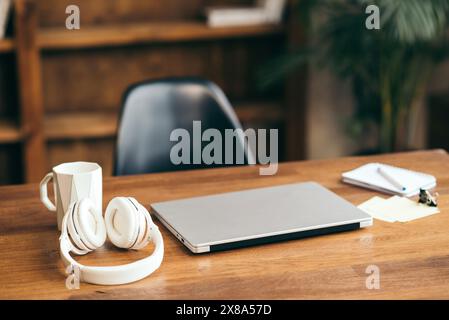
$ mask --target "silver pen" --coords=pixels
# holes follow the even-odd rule
[[[402,191],[406,191],[404,190],[408,189],[399,182],[389,173],[382,167],[378,167],[378,171],[381,176],[383,177],[394,186],[398,189]]]

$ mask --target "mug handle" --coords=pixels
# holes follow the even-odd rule
[[[40,198],[42,202],[47,208],[48,210],[56,212],[56,208],[55,206],[50,200],[48,197],[47,186],[48,182],[53,179],[53,173],[48,173],[42,180],[40,183]]]

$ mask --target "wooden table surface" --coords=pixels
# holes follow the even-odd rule
[[[260,187],[315,180],[356,205],[378,193],[340,183],[340,174],[368,162],[377,161],[430,173],[437,177],[441,213],[408,223],[387,223],[375,219],[373,227],[361,230],[209,254],[193,255],[161,225],[165,243],[165,256],[161,268],[148,278],[132,284],[117,286],[99,286],[82,283],[79,290],[66,290],[64,268],[59,256],[56,217],[40,203],[37,184],[0,187],[0,299],[112,299],[282,299],[323,298],[362,299],[449,298],[449,155],[442,151],[437,150],[377,156],[286,163],[281,165],[276,176],[258,176],[258,167],[243,167],[111,178],[104,180],[104,204],[115,196],[132,195],[148,207],[151,202]],[[132,252],[114,249],[110,244],[77,260],[85,264],[104,265],[125,263],[142,257],[150,252],[151,247],[139,252]],[[380,268],[380,290],[366,289],[366,267],[374,264]]]

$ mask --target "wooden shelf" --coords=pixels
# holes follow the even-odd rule
[[[14,143],[18,142],[22,140],[22,134],[19,126],[13,121],[12,120],[0,119],[0,144]]]
[[[273,102],[251,102],[247,103],[243,103],[235,105],[235,110],[239,119],[243,123],[251,123],[255,122],[259,123],[263,122],[263,123],[267,122],[272,123],[282,122],[284,120],[282,106],[277,103]]]
[[[13,52],[15,48],[15,45],[13,40],[11,39],[0,39],[0,53],[4,53]]]
[[[147,43],[192,41],[197,40],[208,40],[229,38],[250,37],[255,37],[282,34],[284,30],[283,26],[270,25],[237,27],[211,28],[204,23],[198,22],[163,22],[159,23],[147,23],[114,25],[83,27],[79,30],[70,30],[59,28],[44,28],[39,31],[38,38],[38,46],[42,49],[74,49],[109,46],[117,46]]]
[[[83,139],[104,138],[113,137],[116,135],[117,123],[117,114],[108,112],[86,113],[88,112],[78,112],[74,113],[51,115],[46,115],[44,122],[44,133],[47,140],[68,140]]]
[[[83,139],[106,138],[115,137],[117,132],[118,114],[114,112],[97,112],[93,113],[85,112],[79,112],[64,114],[46,115],[44,122],[44,131],[46,139],[50,141],[59,140],[72,140]],[[274,103],[247,103],[240,104],[235,108],[237,115],[241,122],[245,123],[256,122],[278,122],[283,120],[281,107]]]

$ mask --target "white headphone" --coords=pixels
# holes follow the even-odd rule
[[[163,260],[164,248],[162,236],[158,228],[153,222],[147,210],[132,197],[116,197],[111,200],[106,209],[104,221],[100,212],[95,209],[95,205],[89,198],[85,198],[70,205],[63,219],[60,240],[60,250],[61,256],[66,266],[78,267],[80,271],[80,280],[88,283],[104,285],[117,285],[136,281],[148,276],[158,268]],[[149,257],[124,265],[105,267],[86,266],[79,263],[70,256],[70,251],[81,256],[102,246],[106,240],[106,235],[115,246],[122,248],[138,250],[144,247],[151,241],[155,244],[154,252]]]

